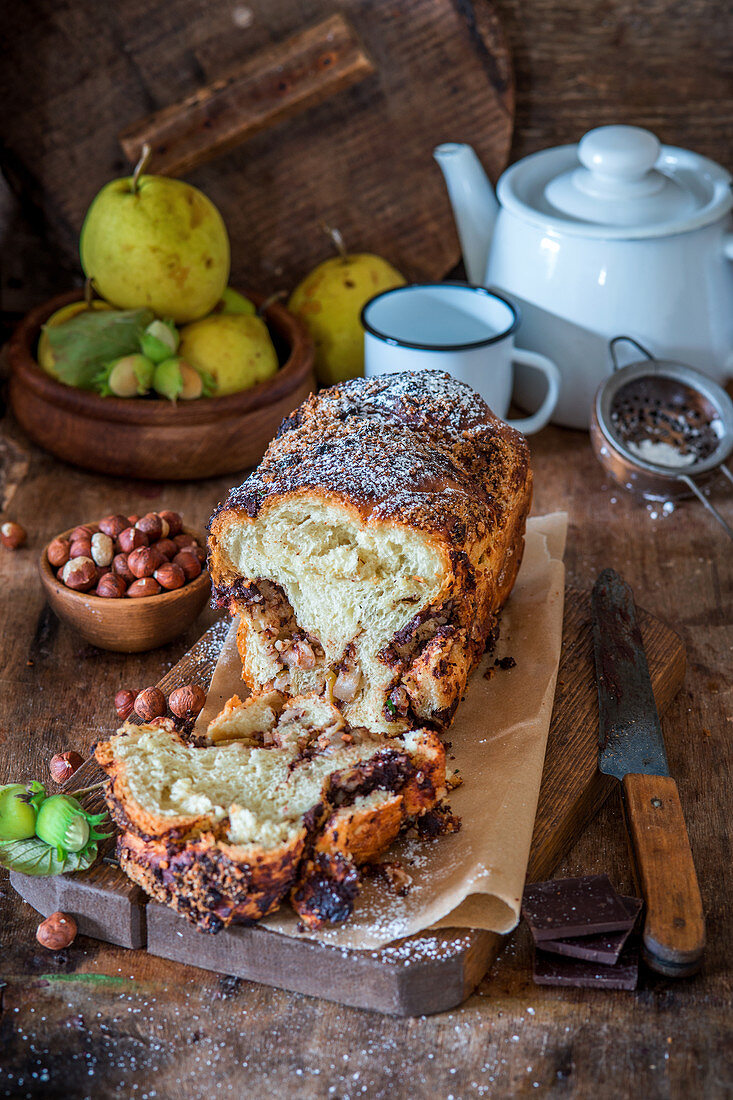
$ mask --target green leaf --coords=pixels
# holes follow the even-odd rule
[[[95,840],[91,841],[80,852],[64,854],[61,859],[57,850],[36,837],[25,840],[7,841],[0,842],[0,866],[31,876],[49,876],[88,869],[98,857],[98,846]]]
[[[155,316],[149,308],[124,311],[84,311],[60,325],[50,326],[43,328],[54,356],[54,371],[58,378],[66,384],[85,389],[92,388],[96,377],[105,364],[129,354],[138,353],[142,335]]]

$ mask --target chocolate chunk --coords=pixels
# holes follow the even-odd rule
[[[633,897],[622,897],[627,907],[629,916],[629,924],[626,929],[614,932],[563,939],[541,941],[542,951],[608,965],[616,964],[623,947],[632,931],[643,904],[643,900]]]
[[[617,894],[606,874],[531,884],[525,888],[522,905],[522,914],[529,925],[535,942],[623,930],[629,927],[628,910],[622,898]]]
[[[612,989],[635,990],[638,983],[638,945],[625,946],[616,965],[607,966],[583,960],[550,954],[538,949],[535,953],[533,980],[538,985],[590,988],[602,987]]]

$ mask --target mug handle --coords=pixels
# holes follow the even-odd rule
[[[558,368],[552,360],[538,353],[515,347],[512,354],[513,362],[538,370],[546,376],[548,384],[548,391],[540,407],[533,415],[517,420],[507,420],[507,424],[526,435],[532,434],[539,431],[548,423],[557,403],[560,391],[561,374]]]

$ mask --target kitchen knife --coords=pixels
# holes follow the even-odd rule
[[[626,811],[642,894],[647,905],[642,943],[645,960],[652,969],[673,978],[693,974],[701,964],[705,942],[705,927],[700,893],[676,782],[671,778],[644,648],[636,617],[632,590],[615,571],[608,569],[600,574],[591,596],[595,661],[599,701],[599,770],[622,781]]]

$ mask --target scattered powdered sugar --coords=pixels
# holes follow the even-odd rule
[[[269,496],[311,489],[347,499],[377,518],[395,518],[422,529],[444,529],[458,525],[452,533],[458,542],[477,526],[483,533],[494,528],[507,495],[495,488],[522,482],[528,467],[528,451],[520,436],[495,417],[484,402],[473,390],[442,372],[427,371],[352,380],[310,397],[285,421],[258,468],[217,510],[243,510],[254,518]]]
[[[692,450],[684,452],[669,443],[659,440],[644,438],[638,442],[630,441],[627,448],[644,461],[661,466],[672,468],[681,468],[691,465],[696,461],[698,456]]]

